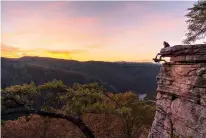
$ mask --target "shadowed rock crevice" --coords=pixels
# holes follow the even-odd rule
[[[172,95],[172,101],[173,101],[178,98],[177,97],[176,95]]]
[[[206,114],[206,44],[198,44],[196,45],[178,45],[161,49],[160,53],[162,57],[170,57],[170,62],[163,64],[161,68],[160,72],[157,77],[157,85],[156,93],[157,91],[156,103],[157,109],[156,113],[151,129],[149,137],[152,136],[152,138],[170,138],[175,135],[184,138],[192,137],[193,138],[206,138],[206,120],[205,122]]]

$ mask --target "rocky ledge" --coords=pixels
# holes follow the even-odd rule
[[[171,57],[170,61],[173,62],[202,62],[206,61],[206,44],[199,44],[195,45],[178,45],[171,47],[169,47],[161,49],[160,53],[162,56],[163,57]]]
[[[161,49],[160,54],[164,57],[171,57],[169,62],[162,65],[160,72],[157,77],[157,84],[156,109],[156,113],[150,132],[149,138],[170,138],[174,137],[185,138],[206,138],[206,44],[200,44],[198,45],[178,45],[171,47]]]

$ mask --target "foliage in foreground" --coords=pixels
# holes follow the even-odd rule
[[[34,83],[14,86],[9,87],[2,90],[2,110],[3,114],[20,106],[16,103],[23,105],[25,109],[32,109],[52,112],[55,113],[59,113],[76,117],[82,118],[84,121],[91,129],[96,137],[112,137],[127,138],[139,137],[148,131],[153,119],[155,110],[155,106],[142,101],[138,101],[138,96],[131,92],[127,92],[119,94],[106,93],[104,88],[96,83],[80,85],[82,84],[76,84],[69,86],[64,85],[62,81],[55,80],[36,87]],[[13,121],[7,121],[3,126],[2,131],[3,136],[8,137],[18,135],[23,138],[26,135],[30,137],[50,137],[54,135],[61,137],[71,136],[74,137],[79,137],[83,136],[75,126],[65,121],[61,121],[61,119],[48,118],[31,115],[30,117],[21,117],[17,120]],[[59,125],[57,132],[52,129]],[[18,130],[19,133],[11,133],[13,132]],[[36,126],[41,125],[41,128]]]

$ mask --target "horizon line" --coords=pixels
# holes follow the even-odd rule
[[[70,59],[58,58],[52,57],[48,57],[44,56],[46,57],[40,56],[29,56],[15,57],[10,57],[0,56],[1,58],[14,59],[29,58],[46,58],[53,59],[64,60],[71,61],[86,62],[92,61],[99,62],[118,62],[133,63],[153,63],[151,59],[151,62],[150,60],[146,60],[132,61],[125,61],[127,60],[123,61],[122,60],[120,61],[114,61],[100,60],[84,60]]]

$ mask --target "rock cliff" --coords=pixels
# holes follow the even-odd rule
[[[186,138],[206,138],[206,44],[200,44],[198,45],[178,45],[171,47],[161,49],[160,54],[164,57],[170,57],[170,62],[163,64],[161,68],[160,72],[157,77],[157,84],[158,84],[156,92],[157,92],[156,101],[156,113],[150,132],[149,138],[169,138],[173,137]]]

